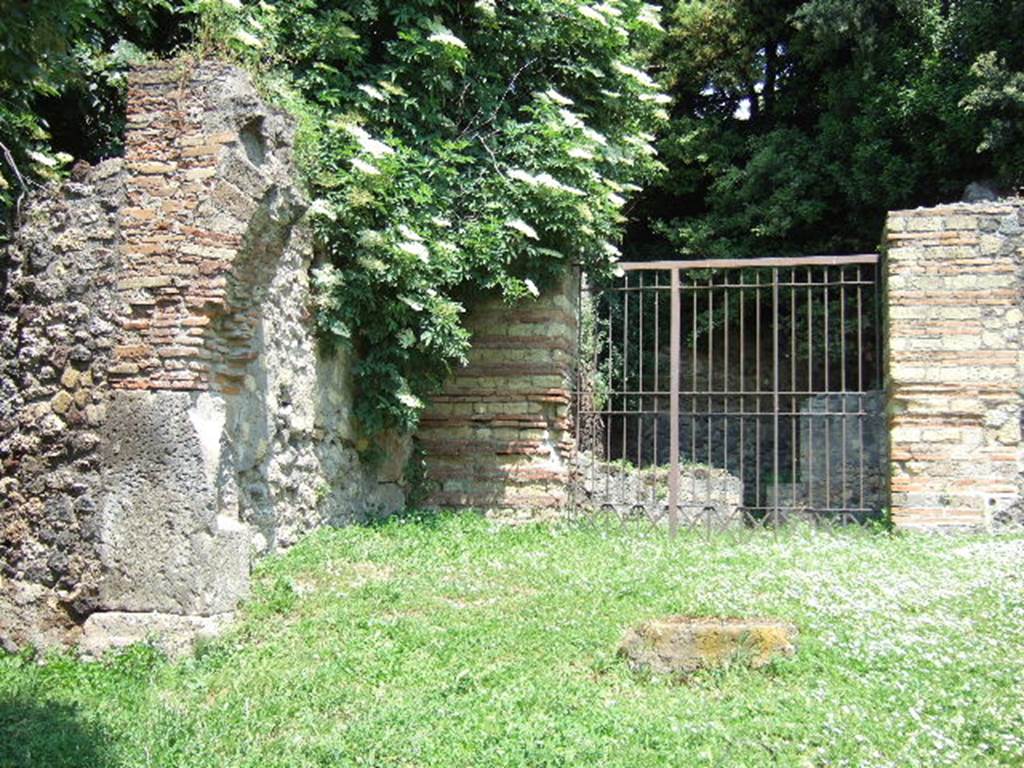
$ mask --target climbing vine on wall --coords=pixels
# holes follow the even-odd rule
[[[645,54],[660,34],[657,8],[634,0],[611,0],[597,5],[573,0],[480,0],[476,2],[381,0],[265,2],[250,6],[224,0],[202,0],[201,9],[207,33],[237,51],[263,74],[263,85],[303,117],[300,155],[314,198],[312,216],[325,259],[315,273],[318,323],[327,341],[356,349],[357,416],[364,432],[414,428],[426,398],[440,386],[452,366],[464,360],[470,341],[461,321],[466,308],[478,294],[497,293],[512,301],[535,295],[576,262],[597,273],[613,270],[630,197],[657,169],[652,133],[663,119],[665,98],[645,68]]]

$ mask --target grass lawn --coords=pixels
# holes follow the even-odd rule
[[[545,766],[1024,766],[1024,538],[891,536],[854,531],[833,535],[763,535],[741,542],[685,536],[672,543],[665,536],[546,526],[500,528],[472,515],[324,531],[258,566],[254,593],[232,632],[175,664],[142,646],[92,664],[57,655],[42,666],[23,655],[0,657],[0,766]],[[793,620],[802,631],[798,655],[756,672],[737,667],[699,674],[687,683],[633,676],[614,652],[625,627],[645,618],[678,613],[705,615],[767,615]]]

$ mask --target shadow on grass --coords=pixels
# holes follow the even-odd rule
[[[9,768],[111,768],[115,765],[111,759],[105,735],[102,730],[84,720],[78,707],[58,702],[31,700],[22,697],[0,700],[0,767]]]

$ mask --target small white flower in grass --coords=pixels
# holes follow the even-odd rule
[[[380,175],[380,170],[371,164],[364,161],[359,158],[353,158],[350,162],[354,169],[368,175]]]
[[[656,84],[652,78],[643,71],[616,61],[612,66],[619,72],[632,78],[645,87],[652,88],[657,88]]]
[[[382,157],[394,154],[394,150],[384,143],[372,138],[359,139],[359,143],[362,149],[374,157]]]
[[[309,208],[309,215],[316,216],[328,219],[332,221],[336,221],[337,215],[330,203],[326,200],[322,199],[318,199],[311,204]]]
[[[440,228],[447,228],[451,227],[452,222],[448,219],[444,217],[438,216],[431,216],[431,223]]]
[[[240,29],[233,32],[231,36],[234,39],[246,45],[254,48],[258,48],[262,46],[261,41],[255,36],[246,30]]]
[[[478,9],[482,13],[487,16],[492,17],[496,15],[496,10],[494,0],[478,0],[474,3],[474,7]]]
[[[409,392],[400,392],[397,396],[400,402],[409,408],[420,409],[424,407],[424,403],[421,399]]]
[[[581,196],[585,194],[582,190],[563,183],[546,173],[542,173],[535,177],[537,185],[543,187],[554,190],[566,192],[574,195]]]
[[[535,229],[521,219],[516,219],[506,220],[505,225],[506,226],[519,232],[525,236],[535,240],[539,240],[539,237]]]
[[[31,150],[26,153],[32,161],[49,168],[52,168],[58,165],[58,161],[54,158],[36,151]]]
[[[530,279],[525,279],[524,284],[528,293],[535,297],[539,297],[539,291],[537,287],[534,282]]]
[[[373,86],[368,84],[361,84],[357,86],[357,88],[372,98],[379,101],[386,101],[387,97],[385,94]]]
[[[604,15],[603,15],[593,7],[584,4],[584,5],[577,6],[576,10],[584,17],[601,24],[607,26],[608,22]]]
[[[559,108],[559,114],[566,125],[573,128],[581,128],[585,125],[578,115],[565,108]]]
[[[508,172],[508,177],[514,180],[520,181],[532,186],[535,186],[537,182],[536,177],[522,169],[513,169]]]
[[[448,30],[444,28],[439,28],[439,30],[427,37],[429,41],[461,49],[466,49],[467,47],[463,41]]]
[[[660,93],[654,94],[641,94],[638,99],[643,102],[652,102],[661,105],[666,105],[672,103],[672,98],[666,94]]]
[[[414,241],[406,241],[398,244],[398,248],[404,252],[409,254],[415,256],[425,263],[429,261],[429,251],[423,243]]]
[[[583,128],[585,124],[580,118],[580,116],[571,111],[567,110],[564,107],[558,111],[558,114],[561,118],[563,123],[570,128]]]
[[[558,191],[567,192],[571,194],[581,196],[585,194],[582,190],[563,183],[547,173],[542,173],[537,175],[533,175],[521,169],[514,169],[508,172],[509,177],[515,180],[523,182],[532,187],[539,187]]]

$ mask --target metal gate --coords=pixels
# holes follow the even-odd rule
[[[639,519],[666,525],[674,535],[680,526],[718,528],[778,525],[790,521],[863,522],[879,516],[887,503],[888,484],[882,372],[879,258],[873,255],[786,258],[623,263],[624,275],[608,286],[587,286],[581,277],[577,381],[573,411],[576,447],[571,466],[570,506],[575,515]]]

